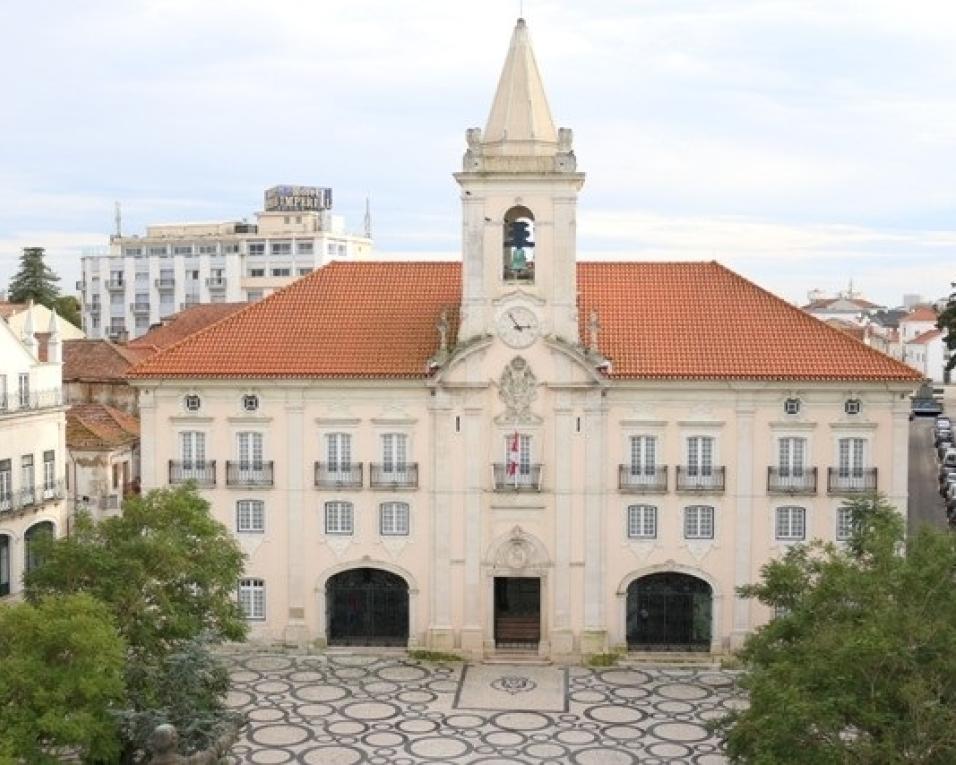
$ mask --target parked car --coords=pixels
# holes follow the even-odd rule
[[[945,415],[940,415],[936,417],[935,428],[952,428],[952,422],[950,417]]]
[[[946,499],[951,497],[956,486],[956,473],[951,473],[944,477],[943,481],[941,481],[940,490],[940,494]]]

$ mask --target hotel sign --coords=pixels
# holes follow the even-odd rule
[[[332,208],[332,188],[323,187],[280,185],[267,189],[264,194],[265,199],[264,204],[265,211],[290,211],[294,212],[327,210]]]

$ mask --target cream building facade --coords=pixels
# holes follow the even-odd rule
[[[459,182],[463,214],[462,263],[332,263],[287,289],[144,361],[131,374],[140,390],[143,486],[147,489],[194,480],[248,555],[247,573],[237,588],[257,639],[292,643],[418,645],[476,656],[521,649],[560,660],[611,649],[726,651],[771,616],[757,604],[736,597],[734,588],[757,580],[761,565],[799,540],[846,538],[850,521],[839,505],[848,496],[879,489],[905,514],[907,498],[908,395],[918,382],[914,371],[804,314],[715,263],[577,263],[576,200],[586,178],[577,168],[571,131],[554,126],[524,21],[518,21],[485,130],[470,129]]]
[[[65,448],[65,422],[61,378],[62,348],[56,314],[52,312],[48,326],[47,361],[39,362],[39,347],[32,320],[28,314],[20,336],[0,320],[0,598],[18,595],[22,589],[22,574],[35,562],[30,553],[30,539],[39,533],[48,532],[59,536],[67,532],[67,506],[64,482]]]

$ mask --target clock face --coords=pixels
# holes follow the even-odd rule
[[[496,323],[498,335],[508,345],[514,348],[524,348],[530,346],[538,336],[539,330],[539,325],[537,317],[534,312],[527,308],[519,306],[506,309],[499,315]]]

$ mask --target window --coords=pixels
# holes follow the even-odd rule
[[[652,476],[656,473],[656,436],[632,436],[630,440],[630,475],[635,476],[645,475]]]
[[[45,499],[51,498],[55,495],[56,485],[56,477],[55,454],[55,450],[46,450],[43,456],[43,495]]]
[[[297,243],[296,249],[299,254],[313,254],[314,250],[314,245],[312,241],[301,241]]]
[[[19,408],[25,408],[29,407],[30,401],[30,376],[28,372],[26,373],[19,373]]]
[[[255,302],[262,299],[264,294],[262,290],[247,290],[247,302]]]
[[[714,508],[710,506],[687,506],[684,512],[684,535],[686,539],[714,539]]]
[[[199,254],[211,255],[215,255],[217,251],[217,248],[215,244],[210,245],[199,245],[198,250]]]
[[[304,276],[312,272],[314,268],[308,267],[301,267],[297,269],[298,276]]]
[[[248,247],[248,255],[265,255],[265,242],[249,242]]]
[[[124,256],[136,257],[140,257],[142,254],[142,248],[138,247],[128,247],[123,249]]]
[[[194,431],[185,431],[180,434],[180,441],[182,464],[184,470],[191,470],[203,467],[205,463],[205,433]]]
[[[855,415],[860,413],[862,408],[862,402],[858,399],[847,399],[844,406],[847,415]]]
[[[380,504],[380,532],[382,536],[395,535],[404,536],[409,534],[409,504],[401,502],[388,502]]]
[[[184,405],[186,410],[192,412],[196,412],[200,410],[201,404],[201,399],[199,395],[195,394],[189,394],[184,397]]]
[[[124,299],[124,294],[116,292],[110,295],[110,302],[111,306],[122,306]],[[113,311],[113,313],[117,313],[117,311]]]
[[[841,438],[838,442],[838,474],[840,478],[857,477],[862,477],[864,468],[864,460],[865,438]]]
[[[35,485],[34,458],[32,454],[28,454],[21,457],[21,490],[26,498],[32,501],[32,496]]]
[[[149,315],[139,315],[135,317],[134,324],[137,330],[144,330],[148,328],[149,324]]]
[[[251,413],[257,411],[259,407],[259,397],[255,394],[246,394],[242,396],[242,409],[247,412]]]
[[[392,433],[382,435],[382,451],[383,449],[382,469],[384,473],[403,472],[406,470],[407,452],[407,435]]]
[[[627,532],[629,538],[638,538],[653,539],[657,537],[657,507],[646,505],[630,505],[627,510]]]
[[[138,309],[144,307],[148,308],[149,302],[149,293],[137,292],[134,297],[134,303]]]
[[[238,532],[264,532],[264,501],[251,499],[249,500],[239,500],[237,503],[236,527]]]
[[[265,620],[265,589],[264,580],[255,578],[247,578],[239,580],[238,593],[238,603],[246,619],[251,620]]]
[[[804,475],[804,458],[806,451],[806,439],[798,437],[785,437],[778,440],[778,466],[779,476],[783,478],[793,477],[798,478]]]
[[[173,246],[173,255],[193,255],[193,249],[191,245],[181,245],[179,246]]]
[[[782,541],[801,541],[805,539],[806,531],[806,509],[801,507],[778,507],[775,512],[775,539]]]
[[[234,254],[240,252],[240,246],[237,242],[232,244],[222,244],[222,254]],[[251,250],[249,254],[253,254]]]
[[[800,411],[801,403],[799,399],[795,398],[787,398],[784,403],[784,408],[785,414],[792,415],[797,415]]]
[[[330,534],[352,535],[354,530],[353,515],[353,506],[351,502],[337,501],[325,502],[325,533]]]
[[[7,378],[5,374],[0,374],[0,411],[6,411],[8,407],[7,392]]]
[[[24,534],[24,542],[25,546],[24,555],[25,571],[29,572],[37,568],[42,563],[33,543],[40,536],[45,534],[53,536],[54,528],[52,522],[42,522],[34,525]]]
[[[837,509],[836,514],[836,540],[843,541],[849,540],[852,535],[853,529],[853,523],[852,510],[842,507]]]
[[[291,275],[291,269],[286,267],[282,267],[278,268],[272,268],[271,273],[272,277],[286,277]]]
[[[330,473],[347,472],[350,470],[351,457],[351,435],[346,433],[331,433],[326,435],[326,447],[327,469]]]
[[[11,575],[10,554],[10,537],[6,535],[0,535],[0,596],[4,596],[10,594],[10,579]]]
[[[265,268],[251,268],[249,271],[249,277],[265,277]]]
[[[12,509],[12,467],[10,459],[0,460],[0,512]]]
[[[713,464],[714,438],[709,436],[694,436],[687,439],[687,472],[689,476],[699,476],[708,477],[713,475]]]
[[[240,469],[262,470],[263,464],[263,435],[259,432],[239,432],[237,435],[237,444],[238,460],[240,464]]]
[[[148,248],[148,254],[152,256],[165,256],[167,253],[167,246],[152,246]]]
[[[291,242],[271,242],[271,255],[287,255],[291,254],[292,250]]]

